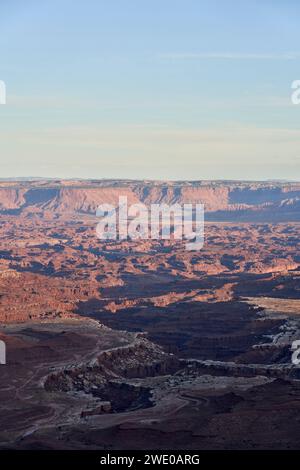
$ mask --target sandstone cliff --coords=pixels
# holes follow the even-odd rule
[[[203,203],[209,220],[226,220],[255,221],[300,220],[300,183],[236,182],[165,182],[131,181],[58,181],[35,181],[8,183],[2,182],[0,186],[0,213],[31,215],[35,213],[46,216],[78,214],[94,214],[98,205],[102,203],[117,205],[119,196],[127,196],[129,204],[141,202],[147,205],[154,203],[178,204],[189,203]]]

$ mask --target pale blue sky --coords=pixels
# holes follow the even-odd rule
[[[1,176],[41,176],[111,178],[198,179],[206,178],[259,179],[282,178],[300,180],[300,106],[291,105],[291,81],[300,78],[300,3],[296,0],[209,0],[84,0],[0,0],[0,78],[7,84],[7,106],[0,106],[0,150]]]

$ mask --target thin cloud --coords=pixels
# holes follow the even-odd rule
[[[170,53],[160,54],[159,57],[160,59],[173,60],[209,60],[213,59],[230,60],[295,60],[300,59],[300,53],[292,53],[272,54],[267,53],[263,54],[259,53],[242,53],[223,52],[219,53]]]

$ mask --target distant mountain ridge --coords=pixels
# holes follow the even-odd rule
[[[214,221],[251,221],[256,222],[300,221],[300,182],[275,182],[271,181],[261,182],[229,181],[159,181],[109,180],[26,180],[17,180],[0,181],[0,214],[5,214],[31,216],[35,214],[43,216],[57,216],[83,214],[94,214],[98,205],[102,203],[118,204],[119,196],[127,196],[129,204],[141,202],[147,205],[154,203],[178,204],[191,203],[201,203],[205,204],[206,219]]]

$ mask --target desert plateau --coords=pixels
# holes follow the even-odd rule
[[[292,341],[300,339],[300,231],[300,183],[276,182],[187,181],[165,182],[118,180],[42,180],[0,181],[0,338],[7,346],[7,363],[0,366],[0,449],[7,449],[228,449],[299,449],[300,417],[300,368],[292,363]],[[200,251],[186,251],[181,240],[99,240],[96,235],[96,208],[101,203],[117,204],[118,195],[126,195],[131,203],[203,203],[205,207],[205,244]]]

